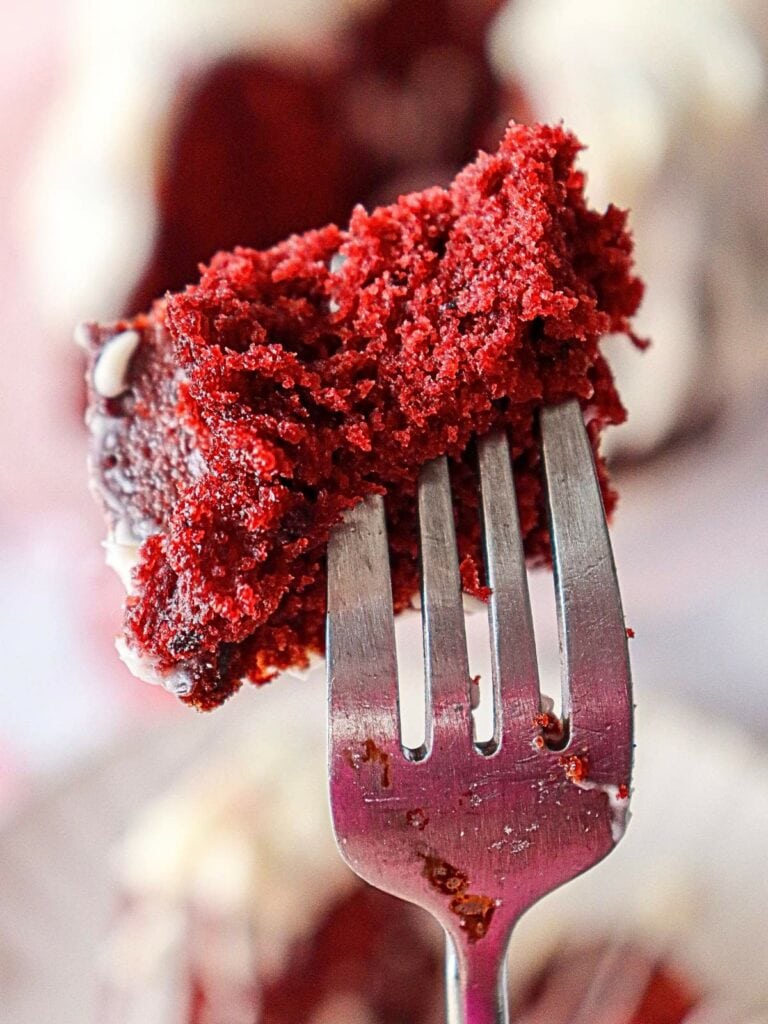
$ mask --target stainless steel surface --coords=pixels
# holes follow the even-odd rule
[[[423,756],[429,750],[434,757],[449,755],[458,741],[461,749],[466,746],[466,730],[472,728],[469,713],[469,671],[461,587],[456,548],[452,503],[447,462],[444,456],[425,466],[420,478],[418,500],[420,529],[421,591],[424,655],[427,695],[426,750],[418,752]]]
[[[551,532],[561,654],[564,715],[571,728],[579,731],[576,738],[591,746],[591,757],[617,757],[629,761],[629,749],[617,750],[617,745],[632,742],[629,729],[618,737],[614,724],[631,720],[631,693],[626,633],[612,552],[590,447],[577,406],[568,404],[543,410],[541,418],[542,442]]]
[[[492,591],[489,603],[489,620],[492,638],[491,653],[495,715],[493,743],[489,747],[489,753],[502,742],[502,719],[508,745],[521,738],[526,752],[530,744],[527,732],[540,704],[538,669],[533,625],[518,513],[507,441],[503,434],[496,433],[478,440],[478,456],[480,473],[483,538],[488,585]],[[519,730],[511,733],[512,726],[520,726]]]
[[[495,592],[489,613],[495,675],[497,736],[491,753],[473,745],[467,664],[447,470],[442,460],[424,468],[419,497],[423,574],[423,628],[431,711],[426,745],[417,758],[403,748],[399,735],[396,660],[383,501],[374,496],[352,510],[330,541],[328,597],[329,768],[332,816],[339,848],[348,864],[369,883],[428,909],[443,925],[449,942],[448,980],[454,987],[447,1004],[455,1024],[501,1024],[507,1020],[505,966],[507,945],[515,923],[540,897],[594,865],[611,851],[621,835],[627,801],[620,796],[630,780],[632,739],[630,683],[623,616],[591,454],[578,404],[547,410],[541,421],[551,515],[569,733],[565,749],[551,750],[534,719],[540,701],[525,584],[503,439],[495,438],[480,446],[486,557]]]

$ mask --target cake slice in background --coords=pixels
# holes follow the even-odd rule
[[[105,974],[104,1021],[115,1024],[142,1019],[143,1024],[163,1024],[172,1020],[194,1024],[276,1024],[344,1022],[348,1024],[438,1024],[442,953],[437,928],[420,911],[361,883],[344,865],[335,848],[328,819],[322,721],[318,715],[296,717],[296,691],[288,703],[272,700],[269,724],[248,736],[241,727],[227,749],[199,758],[174,788],[149,805],[133,824],[115,856],[119,892],[116,913],[103,956]]]
[[[113,857],[118,898],[103,955],[105,1022],[153,1024],[258,1021],[262,1024],[330,1024],[438,1024],[442,1019],[442,935],[428,914],[367,887],[344,866],[333,845],[327,819],[320,692],[296,681],[258,697],[237,716],[230,715],[216,752],[200,755],[176,784],[146,808],[132,824]],[[735,831],[718,853],[715,819],[691,832],[673,822],[664,848],[657,833],[681,798],[670,787],[701,741],[714,757],[704,793],[688,793],[687,816],[699,824],[729,801],[732,784],[756,754],[739,739],[666,706],[639,716],[639,786],[635,814],[615,866],[604,865],[542,901],[526,915],[513,939],[510,961],[512,1005],[525,1024],[570,1022],[576,1007],[594,998],[593,1011],[624,1024],[679,1024],[693,1006],[741,997],[745,1004],[767,994],[750,934],[760,921],[759,907],[749,921],[744,910],[754,899],[742,881],[760,859],[757,850],[737,858],[726,852],[740,845]],[[768,799],[763,782],[756,778],[738,798],[737,813]],[[731,862],[732,891],[715,891],[709,883]],[[268,717],[256,712],[265,697],[271,703]],[[701,841],[707,847],[697,859],[694,847]]]
[[[703,5],[566,0],[417,0],[291,0],[276,7],[219,3],[215,20],[204,4],[134,5],[130,17],[120,0],[104,0],[95,18],[89,4],[73,1],[69,74],[28,179],[24,249],[41,288],[40,306],[64,346],[71,324],[84,317],[111,319],[145,309],[152,298],[191,279],[197,262],[237,243],[266,247],[293,231],[344,218],[354,202],[389,202],[405,191],[447,181],[478,147],[493,148],[507,120],[565,120],[591,144],[583,159],[592,199],[634,209],[641,272],[653,285],[638,329],[657,343],[644,364],[619,346],[614,358],[633,418],[610,442],[613,451],[638,457],[678,434],[695,432],[744,390],[752,393],[768,373],[760,340],[767,317],[761,280],[768,260],[764,216],[766,114],[764,9],[752,0],[711,0]]]
[[[494,147],[506,121],[525,112],[513,87],[493,76],[484,41],[499,0],[285,0],[280,5],[221,0],[215,6],[183,0],[138,0],[129,8],[120,0],[104,0],[95,13],[87,0],[72,0],[66,54],[69,73],[54,106],[28,179],[27,258],[37,280],[48,282],[40,302],[55,328],[65,331],[83,317],[109,319],[140,312],[159,294],[183,287],[216,250],[241,244],[264,248],[295,232],[346,219],[354,204],[395,201],[401,182],[409,190],[447,181],[483,146]]]

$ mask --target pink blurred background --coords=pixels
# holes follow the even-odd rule
[[[176,712],[176,706],[147,688],[136,687],[115,655],[111,639],[119,620],[121,585],[103,568],[101,517],[88,492],[84,458],[86,436],[79,411],[82,370],[78,353],[71,342],[72,324],[47,322],[40,296],[41,282],[31,279],[21,200],[42,135],[65,80],[72,3],[67,0],[36,0],[15,4],[0,43],[0,230],[4,243],[0,257],[0,304],[2,309],[0,439],[0,643],[4,664],[0,689],[0,820],[38,778],[56,773],[77,758],[106,744],[126,723]]]

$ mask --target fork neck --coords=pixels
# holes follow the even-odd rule
[[[446,1024],[509,1024],[507,988],[507,955],[508,939],[501,944],[484,946],[483,942],[470,946],[463,943],[459,951],[450,935],[446,934]]]

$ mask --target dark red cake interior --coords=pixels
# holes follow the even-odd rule
[[[595,449],[603,426],[625,418],[598,343],[607,332],[628,331],[642,288],[631,272],[631,243],[620,210],[590,211],[584,201],[582,176],[573,167],[579,143],[560,127],[511,126],[497,154],[483,154],[446,189],[435,187],[369,213],[357,207],[346,232],[332,226],[292,238],[263,253],[244,248],[216,256],[197,284],[155,306],[151,317],[92,331],[92,362],[115,331],[133,326],[143,335],[123,396],[107,400],[92,391],[93,411],[111,422],[109,443],[102,433],[93,453],[95,474],[112,521],[123,517],[143,545],[125,620],[127,644],[191,704],[209,709],[230,695],[244,677],[259,683],[323,648],[326,542],[342,512],[371,491],[386,494],[395,602],[402,609],[417,590],[414,496],[419,469],[429,458],[450,455],[464,586],[470,592],[483,594],[472,437],[500,425],[508,430],[515,464],[519,505],[527,553],[534,560],[548,556],[535,419],[538,407],[576,396],[583,403]],[[598,457],[606,507],[615,502]]]

